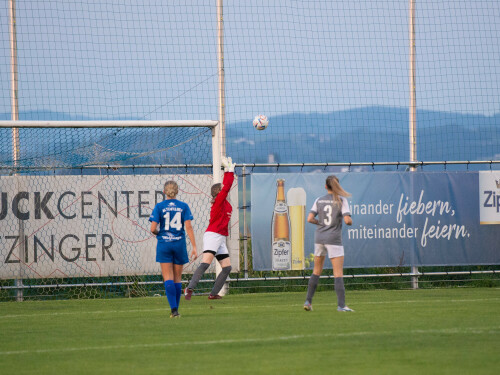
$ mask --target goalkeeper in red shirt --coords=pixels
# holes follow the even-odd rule
[[[226,239],[229,233],[228,226],[231,218],[232,210],[231,204],[227,201],[227,197],[234,181],[234,169],[236,164],[232,162],[231,158],[223,158],[222,161],[225,171],[222,184],[218,183],[211,186],[212,204],[209,225],[203,237],[203,256],[201,264],[195,271],[191,280],[184,293],[186,300],[190,300],[193,292],[201,278],[210,265],[215,256],[222,269],[216,279],[212,290],[208,298],[211,299],[222,299],[219,293],[231,271],[231,266],[228,249],[226,245]]]

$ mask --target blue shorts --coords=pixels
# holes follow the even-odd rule
[[[178,240],[180,241],[166,242],[158,242],[156,250],[156,262],[163,263],[171,263],[181,265],[185,264],[189,262],[185,240]]]

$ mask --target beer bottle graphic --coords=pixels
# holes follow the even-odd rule
[[[291,269],[291,252],[290,231],[290,227],[288,209],[285,196],[284,179],[277,179],[277,192],[273,215],[272,226],[272,270],[287,270]]]

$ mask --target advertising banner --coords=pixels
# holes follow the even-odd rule
[[[162,192],[164,183],[168,180],[175,180],[179,186],[178,198],[189,205],[194,218],[192,222],[199,254],[203,251],[203,234],[209,224],[212,176],[208,175],[115,175],[93,176],[55,176],[16,176],[0,178],[0,279],[21,278],[45,278],[111,276],[159,274],[161,269],[155,260],[157,239],[150,231],[149,217],[156,203],[165,199]],[[238,215],[234,214],[231,219],[229,236],[227,241],[233,269],[239,269],[239,248]],[[237,213],[238,201],[238,189],[235,181],[229,196],[233,209],[233,213]],[[186,266],[186,272],[192,272],[201,259],[200,256],[197,262]],[[188,242],[188,253],[192,248]]]
[[[500,264],[500,171],[485,171],[481,172],[376,172],[336,173],[342,187],[352,195],[347,198],[353,222],[352,226],[343,225],[342,239],[345,250],[345,266],[350,268],[394,266],[467,265]],[[251,174],[251,225],[253,264],[254,270],[278,270],[303,269],[314,250],[314,232],[317,226],[306,222],[310,210],[317,198],[326,195],[325,182],[329,174],[320,173],[302,174],[275,173],[271,174]]]

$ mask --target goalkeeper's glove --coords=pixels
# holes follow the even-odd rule
[[[228,164],[228,158],[224,156],[221,159],[221,166],[225,169],[223,170],[227,170],[228,166],[229,162]]]
[[[233,172],[233,174],[236,166],[236,163],[233,162],[231,158],[232,157],[228,157],[227,159],[228,163],[228,165],[227,169],[224,170],[228,172]]]

